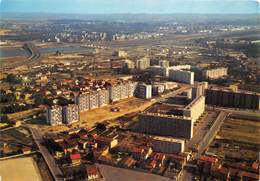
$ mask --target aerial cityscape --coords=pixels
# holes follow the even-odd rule
[[[77,0],[73,1],[27,0],[1,0],[0,5],[0,156],[0,181],[163,181],[260,181],[260,173],[260,29],[259,2],[251,0],[185,0],[135,0],[131,1],[110,0]]]

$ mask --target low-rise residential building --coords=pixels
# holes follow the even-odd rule
[[[153,150],[157,152],[170,153],[179,153],[184,151],[185,141],[180,139],[173,138],[167,137],[165,137],[157,136],[153,138],[153,143],[152,141],[153,146]]]

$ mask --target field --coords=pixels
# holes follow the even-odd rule
[[[254,161],[258,159],[258,151],[260,147],[260,142],[259,138],[260,134],[260,122],[258,121],[249,120],[241,119],[227,118],[221,128],[213,142],[211,144],[209,149],[207,150],[208,154],[213,154],[218,156],[222,158],[226,161],[236,161],[237,163],[241,162],[245,163],[249,165]]]
[[[222,137],[226,139],[234,140],[249,143],[256,144],[260,144],[259,135],[260,137],[260,122],[254,121],[245,120],[239,119],[230,119],[232,118],[225,120],[225,122],[223,126],[218,134],[218,136]]]
[[[35,162],[34,162],[33,158],[29,157],[25,157],[27,158],[21,158],[5,160],[0,162],[1,166],[0,167],[0,175],[2,180],[5,181],[41,181],[42,179],[39,173],[38,167],[37,167]]]

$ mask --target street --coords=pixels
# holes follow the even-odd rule
[[[39,149],[49,168],[53,176],[55,181],[61,181],[62,179],[62,172],[58,166],[55,162],[54,158],[53,157],[49,152],[47,148],[41,144],[43,141],[42,135],[41,135],[37,129],[31,128],[30,129],[30,130],[35,141]]]

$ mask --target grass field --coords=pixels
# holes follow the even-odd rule
[[[42,179],[41,177],[37,166],[33,159],[34,158],[28,157],[25,158],[9,159],[8,160],[0,161],[0,174],[2,181],[41,181]]]

